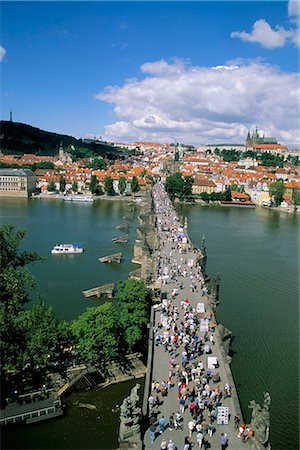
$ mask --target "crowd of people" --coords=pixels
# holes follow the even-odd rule
[[[176,434],[180,429],[185,433],[183,446],[184,450],[195,448],[206,450],[211,447],[210,438],[217,432],[218,408],[224,404],[224,400],[231,396],[231,386],[227,383],[222,383],[218,370],[218,361],[212,367],[207,364],[207,356],[213,354],[215,343],[215,334],[216,324],[212,312],[207,311],[203,297],[207,291],[200,263],[201,253],[192,246],[186,233],[185,228],[180,221],[166,193],[162,183],[157,183],[153,190],[153,195],[157,221],[157,226],[160,249],[158,268],[162,283],[162,290],[167,292],[156,311],[156,321],[154,329],[154,342],[169,362],[164,379],[152,380],[151,393],[148,399],[150,420],[150,435],[151,445],[160,435],[160,449],[179,449]],[[173,399],[174,410],[166,417],[159,410],[170,394]],[[225,432],[219,435],[220,448],[225,449],[228,445],[228,437]],[[235,416],[235,424],[244,444],[244,430],[240,435],[241,417]],[[164,438],[165,430],[173,431],[172,439]]]

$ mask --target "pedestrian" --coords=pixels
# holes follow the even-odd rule
[[[198,450],[201,450],[203,438],[203,434],[200,432],[198,433],[197,434],[197,440],[198,446]]]
[[[170,432],[171,431],[172,431],[174,424],[174,413],[171,413],[169,420],[168,427]]]
[[[210,446],[210,445],[206,437],[204,435],[202,443],[203,449],[203,450],[207,450]]]
[[[243,421],[242,423],[239,427],[239,432],[238,437],[240,438],[243,434],[245,428],[245,424]]]
[[[174,442],[170,439],[168,443],[167,448],[169,450],[175,450],[175,446]]]
[[[150,427],[150,436],[151,444],[153,444],[155,439],[156,428],[153,423]]]
[[[154,396],[151,394],[148,399],[149,409],[149,411],[151,411],[153,407],[155,400]]]
[[[221,450],[225,450],[227,447],[228,443],[228,439],[227,434],[222,433],[219,440],[221,444]]]
[[[164,439],[163,439],[160,445],[160,449],[163,450],[167,450],[168,442]]]
[[[164,416],[162,416],[159,421],[160,433],[161,435],[164,431],[166,423],[166,418],[165,420]]]
[[[181,414],[183,414],[185,409],[185,403],[186,403],[184,398],[181,398],[179,403],[180,403]]]
[[[195,427],[195,423],[194,420],[190,420],[188,423],[189,437],[190,439],[192,436],[192,434]]]
[[[208,424],[208,434],[211,438],[213,433],[215,429],[215,428],[212,422],[210,421]]]
[[[191,450],[191,447],[188,437],[185,437],[184,441],[184,445],[183,450]]]
[[[234,424],[235,430],[238,430],[239,428],[240,420],[241,420],[239,415],[238,414],[234,416]]]

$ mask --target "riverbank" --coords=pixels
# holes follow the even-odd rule
[[[141,198],[143,195],[135,196],[129,195],[131,196],[124,196],[120,195],[110,196],[105,194],[103,195],[97,196],[93,196],[94,201],[95,200],[103,200],[116,201],[120,201],[137,202],[137,200]],[[44,194],[32,195],[31,199],[50,199],[63,200],[65,194],[59,193],[60,194],[42,193]],[[91,195],[91,193],[89,192],[85,192],[82,194],[87,195]]]

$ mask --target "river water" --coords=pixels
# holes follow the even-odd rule
[[[195,245],[199,246],[205,233],[208,256],[207,271],[213,278],[219,272],[221,277],[220,300],[218,319],[234,333],[232,370],[239,394],[243,412],[248,420],[251,412],[247,407],[250,399],[262,403],[263,392],[268,390],[272,396],[271,413],[271,442],[273,450],[299,449],[298,427],[299,405],[299,217],[282,212],[259,208],[253,209],[231,208],[208,208],[197,205],[183,205],[177,208],[180,215],[188,218],[189,233]],[[125,279],[135,267],[131,262],[136,226],[137,211],[131,214],[129,202],[99,200],[91,204],[77,204],[54,200],[0,199],[1,216],[0,224],[11,223],[27,229],[27,234],[23,247],[47,256],[47,261],[35,263],[30,269],[37,280],[37,288],[47,304],[52,304],[59,319],[74,319],[89,306],[97,306],[100,300],[83,298],[81,291],[109,282]],[[108,449],[117,447],[118,416],[114,409],[129,392],[134,382],[117,385],[102,391],[83,392],[69,397],[66,417],[39,424],[15,428],[7,428],[2,435],[2,448],[85,449],[92,448]],[[81,243],[86,250],[82,255],[56,256],[49,253],[55,243]],[[118,224],[126,222],[128,213],[132,215],[128,244],[112,244],[110,239],[125,233],[114,228]],[[120,265],[101,264],[96,258],[122,250],[124,259]],[[79,408],[77,402],[92,403],[98,407],[95,411]]]

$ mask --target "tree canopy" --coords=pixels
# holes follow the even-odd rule
[[[269,192],[272,197],[274,198],[275,204],[277,206],[283,201],[283,197],[285,190],[285,188],[283,180],[278,180],[270,184],[269,188]]]
[[[131,191],[132,193],[136,193],[140,191],[140,188],[137,177],[135,176],[133,176],[131,183]]]
[[[64,192],[66,187],[66,182],[65,178],[61,175],[60,177],[59,184],[59,188],[60,192]]]
[[[175,196],[181,199],[189,199],[192,195],[192,190],[193,178],[189,176],[188,177],[184,177],[178,172],[175,173],[175,174],[167,177],[166,182],[166,191],[172,200]]]
[[[105,303],[97,308],[88,308],[78,319],[73,322],[72,327],[79,353],[84,360],[91,363],[97,362],[102,354],[106,360],[110,360],[117,356],[118,352],[118,342],[119,338],[116,311],[111,303]]]
[[[48,192],[54,192],[56,190],[56,186],[54,180],[50,180],[47,185],[47,188]]]
[[[24,314],[24,306],[29,300],[29,295],[35,284],[34,279],[26,267],[29,263],[44,259],[36,253],[26,251],[20,252],[19,247],[25,235],[24,230],[15,230],[14,225],[5,225],[0,228],[0,265],[1,269],[0,278],[0,290],[1,294],[0,313],[1,341],[0,339],[1,357],[1,366],[9,369],[22,368],[25,362],[26,342],[26,323]]]
[[[127,185],[126,177],[125,176],[121,176],[119,180],[118,187],[119,191],[121,195],[125,192]]]
[[[104,189],[107,195],[111,196],[115,195],[115,191],[113,185],[113,181],[111,177],[110,176],[106,176],[104,180]]]
[[[141,280],[128,279],[127,281],[118,281],[118,289],[116,299],[119,311],[119,322],[124,334],[124,338],[131,352],[141,341],[145,333],[147,324],[149,320],[150,300],[150,291]]]

